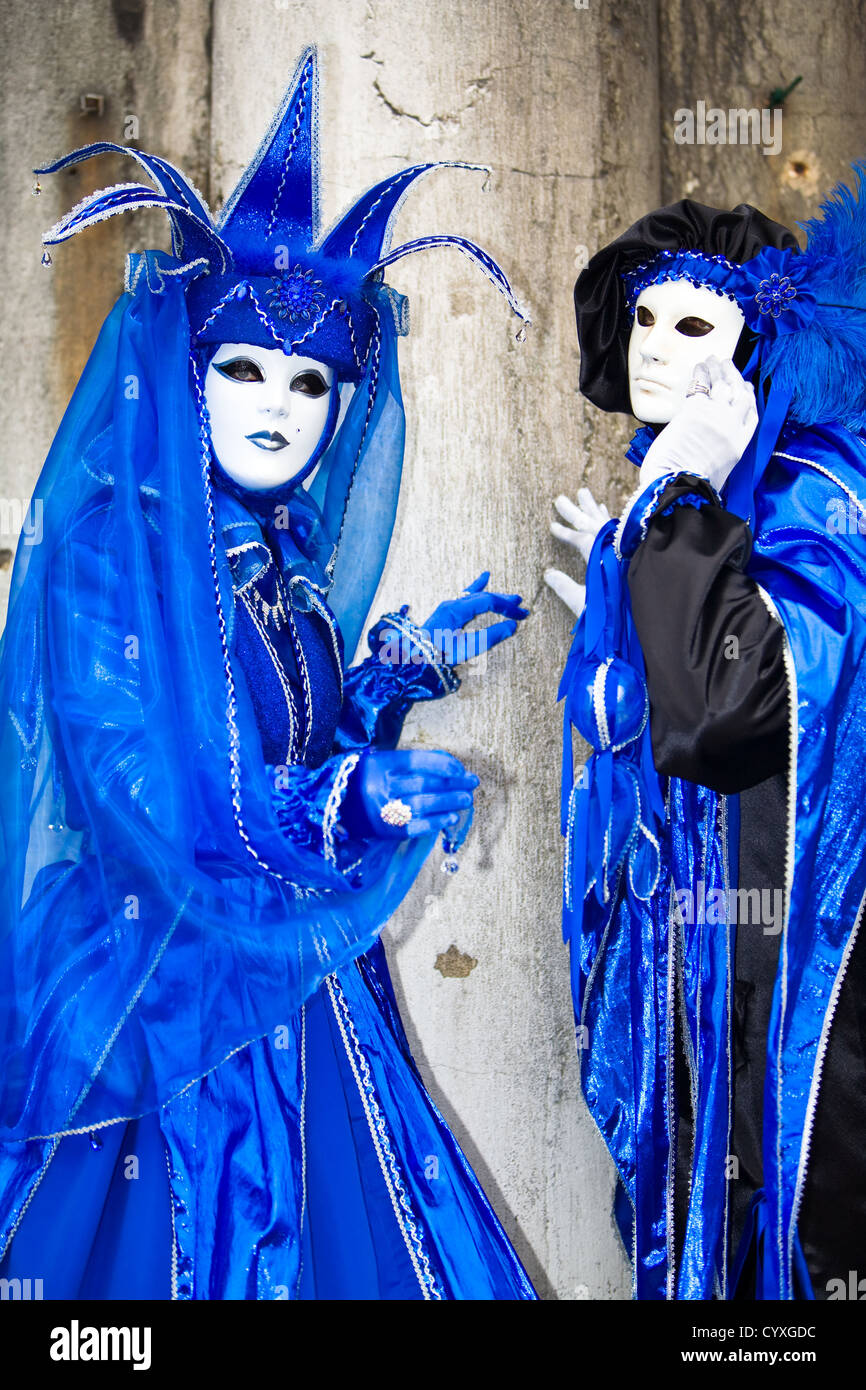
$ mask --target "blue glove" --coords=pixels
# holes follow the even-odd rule
[[[350,776],[340,811],[340,821],[352,838],[404,838],[433,833],[454,826],[472,807],[474,790],[480,781],[455,758],[445,751],[368,749],[361,756]],[[390,806],[390,820],[404,823],[392,823],[382,818],[381,811]]]
[[[503,594],[485,589],[490,577],[489,572],[484,572],[455,599],[441,603],[423,626],[440,655],[453,666],[494,647],[514,634],[517,628],[517,623],[528,616],[529,610],[523,607],[520,594]],[[487,611],[504,615],[507,620],[467,632],[464,625]]]

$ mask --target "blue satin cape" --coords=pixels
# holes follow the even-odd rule
[[[726,1258],[728,1161],[732,1086],[730,1044],[735,925],[727,922],[727,891],[737,887],[739,799],[676,778],[660,779],[652,768],[648,725],[635,717],[644,704],[643,666],[628,606],[626,570],[667,478],[641,493],[621,534],[613,521],[599,533],[587,569],[587,607],[578,624],[561,691],[567,702],[562,825],[567,838],[564,927],[570,950],[583,1094],[613,1158],[628,1204],[624,1232],[633,1260],[635,1297],[725,1299],[733,1288]],[[866,443],[842,427],[787,426],[782,430],[754,496],[754,548],[746,570],[783,626],[791,728],[784,925],[768,1040],[763,1133],[764,1189],[755,1218],[761,1233],[759,1296],[787,1299],[810,1296],[797,1237],[797,1216],[808,1170],[810,1137],[834,1009],[861,917],[866,889],[866,804],[861,763],[866,742],[866,557],[863,550]],[[673,1009],[682,1007],[696,1121],[689,1210],[681,1263],[675,1268],[672,1228],[675,1145]],[[595,750],[576,784],[571,769],[570,724],[575,723]],[[689,924],[676,909],[676,890],[687,889],[707,904]]]

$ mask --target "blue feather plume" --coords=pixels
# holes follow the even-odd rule
[[[809,262],[805,283],[817,302],[814,318],[809,326],[777,338],[763,353],[762,366],[777,387],[792,394],[791,417],[804,426],[838,423],[857,433],[866,429],[866,160],[852,164],[857,179],[853,189],[840,182],[821,206],[821,216],[798,224],[808,237],[806,247],[797,265],[806,271]]]

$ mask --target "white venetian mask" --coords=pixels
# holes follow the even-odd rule
[[[223,343],[208,365],[204,387],[214,453],[225,472],[240,486],[257,491],[276,489],[299,475],[315,453],[328,423],[334,386],[334,369],[312,358],[248,344]]]
[[[732,358],[745,322],[744,315],[735,301],[683,279],[675,279],[646,287],[637,299],[628,352],[628,369],[631,404],[634,415],[644,423],[667,424],[684,404],[696,365],[713,356],[723,361]]]

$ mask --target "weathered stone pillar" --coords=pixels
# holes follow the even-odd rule
[[[327,225],[362,188],[411,161],[457,159],[494,166],[487,194],[480,174],[440,170],[411,191],[398,217],[394,244],[426,232],[457,231],[480,243],[500,261],[535,320],[524,344],[514,341],[517,324],[491,285],[457,253],[433,249],[393,266],[387,278],[410,298],[413,331],[401,346],[408,429],[405,481],[398,526],[376,612],[408,600],[419,619],[487,567],[496,586],[522,592],[534,611],[515,640],[490,654],[485,674],[467,671],[459,694],[436,706],[420,706],[407,725],[403,743],[450,749],[481,777],[475,821],[456,876],[443,875],[438,851],[385,936],[407,1025],[422,1071],[543,1294],[567,1298],[625,1296],[629,1285],[610,1213],[613,1174],[580,1099],[566,955],[560,927],[559,769],[562,724],[555,694],[572,623],[540,581],[545,565],[571,562],[547,533],[552,496],[589,478],[616,506],[626,425],[592,419],[579,398],[571,285],[587,249],[658,198],[654,7],[545,0],[485,4],[320,2],[313,10],[295,0],[216,0],[214,16],[213,188],[225,197],[244,165],[303,45],[316,41],[322,59],[322,214]]]

